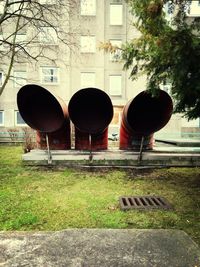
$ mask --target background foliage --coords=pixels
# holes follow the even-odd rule
[[[136,79],[139,73],[143,73],[147,75],[147,89],[150,89],[154,95],[162,84],[171,83],[171,93],[175,101],[175,112],[182,112],[190,119],[200,117],[200,27],[200,17],[192,18],[188,16],[191,1],[183,0],[174,0],[170,1],[158,0],[126,0],[130,7],[130,11],[135,18],[133,24],[140,33],[140,37],[132,40],[124,44],[122,48],[122,57],[125,62],[124,69],[131,68],[131,78]],[[168,21],[166,10],[168,10],[168,16],[172,17]]]

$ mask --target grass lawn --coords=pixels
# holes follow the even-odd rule
[[[165,228],[182,229],[186,232],[200,245],[200,168],[171,168],[167,169],[120,171],[112,170],[95,172],[84,171],[73,169],[55,169],[31,167],[23,166],[21,160],[22,148],[18,146],[0,146],[0,230],[58,230],[68,228]],[[118,198],[123,195],[160,195],[166,198],[174,205],[174,211],[120,211],[118,203]]]

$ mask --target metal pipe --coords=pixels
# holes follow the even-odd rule
[[[81,132],[76,127],[75,129],[75,150],[106,150],[108,147],[108,128],[105,129],[102,133],[96,134],[92,134],[90,138],[90,134]]]
[[[48,132],[49,149],[71,149],[71,138],[70,123],[68,113],[68,109],[66,105],[62,99],[54,95],[46,89],[40,86],[33,84],[29,84],[22,87],[19,91],[17,95],[17,103],[19,111],[22,117],[27,124],[33,129],[37,130],[36,139],[39,148],[46,149],[46,135]]]
[[[135,98],[128,102],[123,111],[121,124],[120,131],[120,149],[124,149],[139,150],[142,138],[144,135],[143,146],[144,149],[152,149],[154,143],[153,134],[157,131],[164,127],[168,122],[172,114],[173,109],[173,105],[171,97],[163,90],[159,90],[156,96],[152,96],[152,94],[148,91],[143,91],[136,96]]]
[[[75,149],[86,150],[90,149],[89,135],[91,135],[91,150],[98,150],[107,149],[108,144],[107,137],[107,130],[108,126],[112,119],[113,115],[113,108],[112,103],[109,96],[103,91],[99,89],[95,88],[84,88],[75,93],[72,97],[70,101],[68,106],[69,110],[69,116],[75,127]],[[101,137],[98,142],[98,136],[101,135]],[[100,145],[100,141],[101,143],[104,139],[104,143]]]
[[[22,87],[19,91],[17,95],[17,103],[19,111],[24,121],[32,128],[41,132],[50,133],[48,132],[53,132],[61,128],[65,120],[68,120],[68,111],[66,105],[62,99],[54,95],[44,88],[40,86],[33,84],[29,84]]]
[[[62,126],[61,128],[54,132],[48,133],[48,137],[51,150],[66,150],[71,149],[71,138],[70,125],[70,121],[68,120],[66,120]],[[38,147],[38,148],[42,149],[46,149],[45,134],[47,134],[39,131],[37,131],[36,134],[36,139]]]

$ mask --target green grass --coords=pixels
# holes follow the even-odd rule
[[[200,245],[200,168],[177,168],[148,170],[118,171],[114,170],[106,171],[84,171],[73,169],[54,169],[23,166],[21,160],[22,148],[18,146],[0,146],[0,230],[58,230],[68,228],[157,228],[182,229],[188,233]],[[174,211],[130,211],[124,212],[119,209],[118,200],[120,196],[125,195],[160,195],[166,198],[174,205]]]

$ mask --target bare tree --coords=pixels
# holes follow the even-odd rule
[[[57,46],[55,46],[57,43],[62,44],[59,48],[63,46],[65,50],[71,48],[74,44],[73,34],[70,30],[70,17],[77,4],[77,0],[0,0],[0,54],[1,60],[0,69],[4,72],[5,78],[0,89],[0,95],[2,94],[11,75],[14,63],[19,63],[36,62],[42,58],[51,61],[55,61],[58,55]],[[56,53],[56,57],[50,57],[50,51],[54,51]]]

